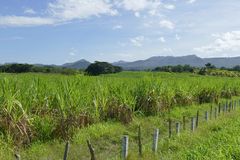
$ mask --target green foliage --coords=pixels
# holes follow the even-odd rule
[[[68,159],[89,159],[90,157],[89,151],[86,144],[86,139],[90,139],[95,150],[96,156],[99,160],[112,159],[120,160],[121,144],[122,135],[129,135],[129,160],[135,160],[139,159],[137,142],[138,143],[137,135],[138,125],[141,125],[142,132],[143,155],[142,159],[150,160],[159,159],[173,160],[177,159],[181,160],[192,159],[204,159],[209,160],[214,159],[219,160],[226,159],[239,159],[240,150],[239,147],[240,131],[239,108],[234,112],[222,114],[216,120],[212,120],[207,123],[202,119],[205,111],[210,109],[210,106],[215,104],[206,104],[202,105],[195,105],[183,107],[177,107],[172,109],[170,114],[166,113],[160,116],[139,117],[135,117],[133,122],[128,125],[124,125],[116,122],[104,122],[92,125],[88,127],[77,130],[71,142]],[[61,141],[52,141],[45,143],[39,142],[33,143],[29,148],[21,148],[19,151],[23,159],[29,160],[52,159],[62,159],[65,144]],[[176,135],[174,130],[175,126],[173,122],[173,135],[171,139],[168,138],[168,124],[166,119],[170,117],[175,122],[180,122],[183,115],[187,116],[187,123],[185,131],[181,129],[180,137]],[[12,160],[12,153],[10,149],[11,145],[2,144],[3,140],[0,136],[1,149],[0,147],[0,159]],[[200,121],[199,128],[194,133],[190,132],[190,125],[189,118],[196,115],[196,110],[200,110]],[[160,134],[157,153],[153,154],[151,150],[152,146],[152,135],[155,128],[159,128]]]
[[[1,72],[12,73],[19,73],[30,72],[33,67],[33,65],[25,64],[6,64],[8,65],[4,65],[0,66],[0,70]]]
[[[240,71],[240,65],[236,65],[238,66],[235,66],[231,69],[229,70],[236,71]]]
[[[210,63],[208,63],[204,65],[207,67],[205,68],[210,69],[215,69],[216,67]]]
[[[197,67],[192,67],[189,65],[179,65],[175,66],[169,66],[157,67],[154,69],[153,70],[153,71],[157,71],[170,72],[174,72],[178,73],[187,72],[193,73],[196,68]]]
[[[106,62],[100,62],[96,61],[95,63],[89,65],[87,69],[85,71],[88,75],[97,76],[97,75],[104,74],[117,73],[122,71],[122,68],[118,66],[114,66]]]
[[[29,72],[44,73],[57,73],[69,75],[75,74],[79,73],[79,71],[75,69],[64,68],[60,67],[52,66],[38,66],[26,64],[7,64],[5,65],[1,65],[0,68],[0,72],[9,73],[25,73]]]
[[[11,137],[10,140],[19,145],[26,144],[30,144],[37,141],[49,141],[55,139],[67,139],[72,138],[78,129],[100,122],[110,121],[118,121],[124,123],[130,123],[133,117],[139,115],[151,116],[154,115],[160,115],[179,106],[185,106],[202,103],[218,103],[220,98],[229,98],[240,95],[240,80],[237,78],[202,76],[184,73],[180,74],[171,73],[143,72],[123,72],[116,74],[110,74],[91,77],[92,76],[74,75],[69,76],[54,74],[1,74],[0,79],[0,132],[5,137]],[[18,138],[20,133],[24,133],[19,140]]]
[[[200,69],[198,73],[198,74],[202,75],[206,75],[207,73],[207,69],[208,68],[204,67]]]
[[[157,67],[151,71],[163,72],[167,72],[180,73],[184,72],[195,73],[201,75],[219,76],[224,77],[240,77],[240,73],[239,72],[240,70],[240,66],[236,66],[232,68],[225,68],[223,67],[219,69],[215,67],[215,66],[210,63],[205,64],[205,67],[200,68],[196,67],[194,67],[187,65],[167,66]]]

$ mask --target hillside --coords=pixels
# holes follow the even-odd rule
[[[170,56],[158,56],[149,58],[145,60],[140,60],[132,62],[119,62],[113,63],[114,65],[121,66],[123,69],[128,70],[135,70],[152,69],[158,66],[162,66],[173,65],[171,66],[179,65],[183,65],[187,64],[191,66],[199,67],[203,67],[205,64],[210,62],[211,63],[217,67],[225,67],[229,68],[240,64],[240,57],[222,58],[201,58],[195,55],[190,55],[186,56],[182,56],[178,57]]]
[[[91,63],[83,59],[80,60],[72,63],[66,63],[62,65],[62,67],[74,69],[86,69]]]

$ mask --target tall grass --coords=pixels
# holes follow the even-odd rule
[[[137,114],[146,115],[154,115],[169,110],[175,106],[180,106],[213,102],[218,103],[220,98],[229,98],[240,95],[240,80],[237,78],[233,78],[194,76],[190,74],[149,73],[145,72],[125,72],[117,74],[105,76],[93,77],[78,75],[74,76],[34,74],[1,74],[0,79],[0,132],[11,137],[14,142],[19,145],[30,143],[37,140],[45,141],[59,137],[60,138],[69,139],[74,133],[75,129],[98,122],[110,120],[120,121],[124,123],[130,122],[133,116]]]

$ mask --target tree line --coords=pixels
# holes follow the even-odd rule
[[[193,73],[201,75],[206,75],[221,76],[236,77],[240,77],[240,65],[235,66],[231,68],[228,68],[224,67],[218,68],[214,65],[210,63],[206,63],[204,67],[194,67],[189,65],[185,65],[167,66],[163,66],[154,68],[152,71],[165,72],[181,73],[184,72]]]
[[[95,76],[102,74],[108,74],[121,72],[123,70],[121,67],[112,65],[112,64],[106,62],[102,62],[96,61],[88,66],[85,70],[81,70],[62,67],[56,66],[40,66],[28,64],[17,64],[19,63],[10,64],[0,65],[0,72],[9,73],[25,73],[29,72],[38,73],[56,73],[69,75],[81,73],[85,73],[86,75]],[[152,71],[157,72],[167,72],[180,73],[184,72],[195,73],[202,75],[205,75],[214,74],[216,73],[212,73],[217,71],[216,75],[217,74],[220,74],[220,71],[240,72],[240,65],[235,66],[231,68],[226,68],[224,67],[218,68],[210,63],[206,63],[204,67],[194,67],[189,65],[163,66],[154,68]],[[226,73],[224,72],[224,76]],[[223,74],[222,72],[221,75]]]
[[[189,65],[180,65],[172,66],[168,65],[170,66],[155,67],[157,68],[153,69],[153,71],[169,72],[175,72],[179,73],[184,72],[188,72],[193,73],[196,68],[197,67],[193,67]]]
[[[15,63],[13,64],[9,64],[1,65],[0,68],[0,72],[7,73],[26,73],[30,72],[37,73],[56,73],[69,75],[72,74],[76,74],[80,72],[79,70],[66,68],[62,67],[52,66],[39,66],[28,64],[21,64]]]
[[[117,73],[122,71],[122,68],[118,66],[114,66],[106,62],[100,62],[96,61],[96,62],[89,65],[86,70],[81,70],[68,68],[56,66],[39,66],[28,64],[16,64],[18,63],[10,64],[0,65],[0,72],[7,73],[26,73],[30,72],[37,73],[56,73],[70,75],[74,74],[83,73],[83,72],[87,75],[96,76],[102,74],[104,74]]]

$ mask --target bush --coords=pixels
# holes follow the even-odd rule
[[[167,66],[157,67],[154,69],[153,70],[153,71],[157,71],[170,72],[177,72],[175,73],[188,72],[193,73],[195,69],[196,68],[189,65],[178,65],[176,66]]]
[[[89,75],[96,76],[102,74],[104,74],[117,73],[122,71],[122,68],[118,66],[114,66],[106,62],[100,62],[96,61],[96,62],[88,66],[88,68],[84,71]]]
[[[17,64],[11,64],[1,65],[0,68],[0,72],[11,73],[25,73],[29,72],[42,73],[57,73],[69,75],[75,74],[79,73],[79,71],[75,69],[63,68],[64,67],[52,66],[38,66],[27,64],[19,64],[15,63]]]

